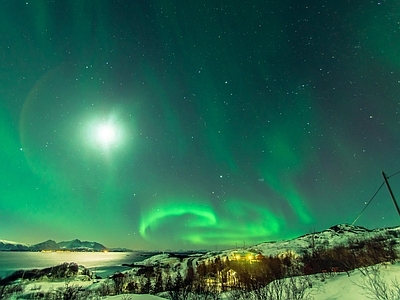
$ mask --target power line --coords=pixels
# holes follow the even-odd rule
[[[397,172],[389,176],[386,177],[388,178],[392,177],[400,173],[400,171]]]
[[[383,186],[385,183],[386,182],[382,182],[382,184],[380,186],[369,201],[368,202],[362,210],[357,217],[352,223],[351,225],[354,225],[358,219],[359,219],[362,214],[372,201]],[[398,172],[399,174],[400,172],[400,171]]]
[[[353,222],[352,225],[354,225],[359,218],[375,197],[385,183],[389,178],[394,176],[400,174],[400,171],[397,172],[389,176],[386,176],[382,171],[382,174],[384,174],[385,181],[383,182],[382,183],[375,193],[362,210],[357,217]],[[397,210],[400,216],[400,212],[396,202],[393,200],[397,209]],[[391,192],[390,187],[389,188],[389,192]],[[391,194],[392,196],[392,193]],[[393,199],[393,196],[392,197]]]

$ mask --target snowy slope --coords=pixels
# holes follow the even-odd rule
[[[311,275],[312,288],[309,291],[310,300],[360,300],[371,299],[371,294],[368,294],[366,289],[361,286],[366,281],[359,270],[355,270],[349,276],[345,273],[338,273],[331,276],[322,276],[321,274]],[[389,287],[392,286],[393,279],[400,281],[400,263],[393,265],[382,265],[380,268],[380,276]],[[53,282],[46,281],[42,282],[31,282],[26,285],[25,292],[40,287],[41,291],[55,290],[64,286],[65,286],[65,282]],[[124,294],[126,295],[108,296],[101,299],[118,300],[128,299],[128,295],[133,300],[156,300],[165,299],[151,295],[146,295]],[[78,280],[70,282],[71,285],[88,286],[92,283],[89,281],[83,281]],[[223,299],[229,299],[228,295],[221,295]]]
[[[83,241],[78,240],[80,239],[76,239],[74,240],[68,241],[64,241],[57,243],[58,245],[61,249],[72,250],[78,250],[97,251],[103,251],[108,249],[103,245],[97,242]]]
[[[282,254],[289,251],[299,255],[304,254],[305,250],[309,249],[312,242],[317,249],[318,247],[331,248],[341,245],[347,245],[351,241],[369,239],[380,235],[386,239],[396,239],[400,244],[400,227],[370,230],[362,227],[345,224],[339,224],[321,232],[312,233],[290,240],[275,242],[262,243],[258,245],[249,248],[246,250],[257,252],[267,256],[274,256]]]
[[[150,295],[144,294],[146,295],[130,294],[128,295],[121,295],[111,296],[103,298],[103,299],[116,300],[124,300],[128,298],[126,297],[130,297],[130,300],[158,300],[162,299],[165,300],[165,298],[157,297],[159,296]]]
[[[0,251],[30,251],[53,250],[57,250],[62,249],[62,250],[85,251],[104,251],[108,249],[105,246],[97,242],[81,241],[78,239],[69,241],[65,241],[57,243],[53,240],[49,240],[33,245],[24,244],[6,240],[0,240]]]
[[[263,243],[243,249],[233,249],[211,252],[201,255],[194,255],[180,260],[168,254],[162,254],[153,256],[136,264],[144,265],[159,266],[166,265],[175,266],[180,265],[184,267],[190,259],[195,263],[198,260],[214,259],[218,256],[223,257],[225,256],[231,258],[237,253],[259,253],[265,256],[277,256],[287,253],[291,253],[297,255],[303,255],[309,249],[311,244],[316,248],[322,247],[325,248],[332,248],[341,245],[346,245],[351,241],[360,241],[379,236],[385,239],[395,240],[400,247],[400,227],[370,230],[362,227],[343,224],[339,224],[321,232],[312,233],[290,240]]]
[[[321,276],[314,276],[313,287],[311,290],[311,295],[313,300],[353,300],[376,299],[372,297],[373,295],[367,292],[366,286],[370,286],[359,270],[355,270],[349,276],[344,273],[338,273],[332,277],[328,277],[325,281],[321,281]],[[380,266],[380,276],[390,289],[392,285],[394,279],[400,281],[400,264]]]
[[[28,250],[30,246],[26,244],[22,243],[15,242],[6,240],[0,240],[0,251],[24,251]]]
[[[26,244],[17,242],[6,240],[0,240],[0,243],[9,244],[18,245],[22,245],[29,246]]]

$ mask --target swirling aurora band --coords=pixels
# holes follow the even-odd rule
[[[204,201],[195,203],[183,200],[170,199],[168,204],[158,205],[149,212],[143,216],[140,227],[140,234],[145,238],[157,240],[162,240],[164,238],[170,239],[171,235],[165,236],[166,225],[168,230],[178,233],[172,237],[190,244],[205,245],[220,244],[233,246],[239,241],[245,240],[253,242],[274,234],[278,233],[282,222],[269,211],[256,205],[233,199],[227,201],[223,209],[222,218],[217,216],[213,209],[209,206],[203,205]],[[248,215],[252,215],[252,222],[247,221]]]

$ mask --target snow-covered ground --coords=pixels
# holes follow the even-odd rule
[[[331,248],[336,246],[348,244],[350,240],[354,241],[366,239],[378,236],[383,237],[393,242],[399,251],[400,239],[400,227],[374,230],[370,230],[360,227],[348,225],[338,225],[321,232],[308,234],[292,240],[270,243],[263,243],[244,249],[234,249],[202,254],[161,254],[153,256],[135,264],[139,266],[151,266],[163,268],[167,268],[173,278],[179,271],[183,276],[187,271],[189,266],[195,267],[200,261],[211,261],[218,257],[224,257],[233,258],[237,255],[253,255],[260,254],[266,256],[279,256],[289,252],[293,257],[304,254],[311,244],[315,247]],[[373,285],[365,275],[365,269],[352,270],[348,273],[316,274],[307,276],[307,286],[308,299],[321,300],[345,300],[376,299],[369,289]],[[400,280],[400,261],[395,264],[381,264],[375,267],[379,270],[379,277],[371,277],[376,284],[377,279],[384,286],[384,290],[388,291],[392,288],[397,288],[400,294],[400,288],[398,284]],[[23,282],[25,295],[38,291],[44,292],[58,290],[66,287],[66,281],[43,281]],[[86,276],[81,275],[68,282],[68,286],[79,286],[95,291],[105,279],[99,280],[95,283]],[[151,295],[125,294],[121,295],[104,297],[101,299],[142,300],[154,300],[163,298]],[[137,268],[123,272],[130,276],[135,276]],[[221,299],[231,300],[229,293],[221,294]],[[370,274],[374,275],[374,268],[370,269]],[[18,299],[23,299],[20,294]],[[297,277],[301,279],[306,277]]]
[[[320,274],[310,275],[310,281],[312,285],[312,288],[308,290],[310,300],[356,300],[373,299],[372,294],[368,293],[366,287],[368,283],[366,279],[362,274],[360,270],[354,270],[349,276],[345,273],[340,273],[324,276]],[[387,285],[389,287],[393,286],[394,279],[400,281],[400,263],[395,264],[383,265],[379,267],[380,273],[380,277]],[[65,282],[33,282],[25,285],[25,291],[30,291],[40,289],[42,291],[57,290],[55,289],[65,287]],[[152,295],[122,294],[124,295],[120,295],[103,297],[102,299],[117,300],[159,300],[164,298]],[[77,285],[87,287],[93,284],[89,281],[84,281],[76,280],[69,283],[71,285]],[[221,295],[223,299],[228,299],[229,297],[226,293],[225,295]]]
[[[371,286],[367,279],[361,274],[360,270],[354,270],[349,276],[345,273],[339,273],[332,276],[328,276],[325,280],[322,279],[321,274],[313,276],[313,288],[310,290],[311,294],[311,299],[316,300],[352,300],[375,299],[372,294],[368,293],[366,288]],[[380,272],[380,276],[379,276],[388,287],[393,287],[393,280],[400,280],[400,263],[393,265],[383,265],[379,267]]]
[[[118,300],[158,300],[162,299],[165,300],[165,298],[157,297],[159,296],[149,295],[144,295],[131,294],[127,295],[121,295],[111,296],[103,298],[103,299]]]
[[[24,285],[24,293],[15,295],[15,297],[7,298],[5,299],[31,299],[27,296],[33,292],[42,292],[55,291],[66,287],[66,281],[34,281],[28,283]],[[153,295],[124,294],[112,296],[101,297],[101,299],[127,300],[149,300],[164,299]],[[82,280],[82,278],[77,278],[74,280],[68,281],[68,286],[77,286],[85,288],[94,289],[100,285],[101,281],[97,283],[94,283],[91,281]]]
[[[371,284],[366,277],[362,275],[362,270],[355,270],[348,273],[342,272],[334,273],[330,275],[322,274],[309,275],[309,281],[312,286],[308,291],[310,300],[352,300],[375,299],[372,294],[367,292],[366,287]],[[400,282],[400,262],[395,264],[385,264],[374,266],[379,269],[379,277],[389,288],[392,287],[395,281]],[[153,264],[163,264],[172,263],[172,265],[178,264],[177,260],[166,257],[166,255],[158,255],[149,259],[144,263]],[[228,295],[222,295],[222,298],[229,298]],[[180,265],[186,266],[185,262]]]

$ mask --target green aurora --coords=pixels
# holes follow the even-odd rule
[[[339,223],[352,222],[382,182],[381,171],[393,174],[400,170],[400,89],[399,36],[400,5],[393,0],[352,3],[345,1],[311,1],[307,5],[288,0],[243,2],[221,1],[180,2],[176,1],[54,1],[37,0],[33,1],[10,1],[0,4],[2,42],[0,46],[0,162],[2,169],[0,176],[0,239],[36,243],[49,239],[58,241],[70,239],[95,240],[111,247],[121,246],[136,249],[187,249],[224,247],[290,238]],[[358,221],[359,225],[370,227],[395,226],[399,221],[388,195],[383,189]],[[399,192],[400,175],[391,179],[395,194]]]

